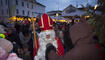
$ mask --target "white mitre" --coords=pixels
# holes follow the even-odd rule
[[[39,47],[38,52],[34,59],[35,60],[45,60],[45,56],[46,46],[48,43],[54,44],[52,45],[55,46],[57,48],[58,47],[57,42],[55,39],[55,34],[54,30],[45,30],[47,31],[42,31],[39,35]],[[45,37],[48,35],[50,35],[50,38],[49,39]]]

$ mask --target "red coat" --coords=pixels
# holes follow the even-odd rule
[[[97,43],[96,42],[96,46],[100,54],[100,60],[103,60],[104,55],[101,51],[101,46]]]
[[[63,56],[64,54],[64,48],[62,44],[61,40],[59,40],[56,36],[55,40],[57,40],[58,48],[57,49],[58,51],[57,52],[59,56]]]
[[[39,46],[39,40],[35,41],[37,42],[37,48],[36,50],[34,46],[34,50],[33,53],[34,51],[34,56],[36,56],[35,50],[36,51],[37,50],[38,52]]]

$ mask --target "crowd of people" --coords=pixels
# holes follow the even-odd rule
[[[38,48],[37,49],[38,50],[37,53],[34,49],[36,49],[35,47],[34,38],[35,37],[33,33],[34,33],[33,30],[32,22],[27,21],[29,20],[22,22],[17,22],[19,21],[14,22],[14,24],[7,23],[7,24],[0,23],[0,60],[34,60],[40,60],[41,57],[39,59],[38,57],[43,55],[44,55],[45,60],[103,60],[104,54],[100,51],[101,47],[98,43],[96,36],[94,36],[93,30],[91,26],[83,19],[78,23],[74,24],[75,23],[70,24],[72,23],[57,22],[53,22],[53,23],[50,21],[50,22],[52,26],[48,26],[41,28],[40,28],[42,24],[40,25],[39,23],[41,19],[37,19],[37,22],[35,24],[36,33],[36,37],[37,41],[39,40],[37,43]],[[49,29],[52,31],[54,30],[55,34],[54,41],[48,41],[50,37],[54,34],[54,33],[47,31],[48,32],[42,32],[46,30]],[[40,41],[42,39],[39,37],[43,37],[44,36],[48,38],[47,43],[45,38],[45,41]],[[60,53],[63,51],[64,51],[64,53]],[[36,58],[34,56],[35,56],[39,56]],[[35,51],[35,55],[34,55],[34,51]],[[46,13],[45,16],[47,16]],[[49,18],[50,20],[51,20],[51,18]],[[43,33],[45,34],[43,35],[42,33]],[[57,42],[55,42],[56,39]],[[43,58],[42,60],[44,60]],[[56,37],[58,38],[55,38]],[[41,52],[41,55],[40,54]]]
[[[33,58],[33,43],[32,30],[30,28],[30,23],[28,22],[21,23],[19,22],[15,22],[14,25],[10,24],[11,23],[5,24],[0,24],[0,28],[1,26],[0,30],[0,34],[4,34],[5,38],[0,38],[0,41],[2,39],[6,39],[12,43],[13,47],[13,48],[10,52],[18,54],[17,55],[17,56],[25,60],[32,60]]]

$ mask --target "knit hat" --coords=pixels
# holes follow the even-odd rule
[[[0,33],[6,33],[4,30],[4,26],[0,25]]]
[[[5,39],[0,38],[0,47],[2,48],[7,52],[11,52],[11,51],[13,48],[13,44],[9,41]]]

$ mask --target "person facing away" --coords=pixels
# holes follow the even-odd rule
[[[74,46],[70,51],[69,49],[68,53],[66,53],[63,57],[61,56],[57,56],[55,51],[53,50],[55,49],[51,50],[49,50],[51,51],[47,53],[47,59],[50,60],[100,60],[99,57],[99,53],[94,42],[93,37],[93,33],[92,28],[89,24],[85,23],[80,23],[78,24],[74,24],[71,28],[69,32],[70,32],[71,39],[74,45]],[[48,48],[47,46],[46,53],[49,49],[50,47],[51,49],[50,45]]]

